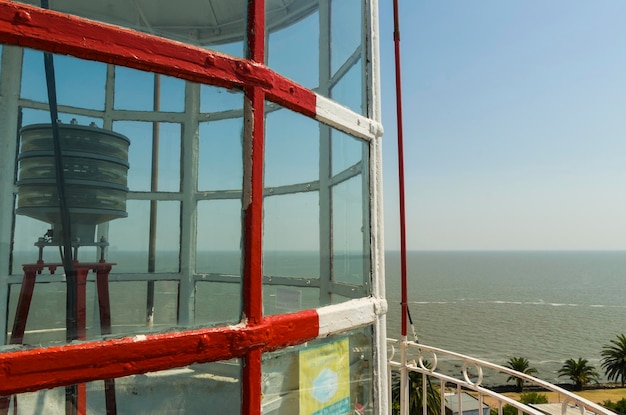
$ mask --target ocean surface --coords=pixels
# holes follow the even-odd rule
[[[525,356],[538,371],[536,376],[552,382],[569,382],[566,378],[558,378],[558,370],[568,358],[586,358],[605,379],[600,363],[602,347],[617,335],[626,332],[626,252],[545,252],[411,252],[407,254],[409,308],[420,343],[442,348],[501,364],[514,356]],[[394,338],[400,338],[400,277],[399,252],[386,254],[387,297],[389,302],[388,335]]]

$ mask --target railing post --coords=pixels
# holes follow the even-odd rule
[[[427,385],[428,381],[426,373],[422,373],[422,386],[421,384],[422,392],[422,414],[424,415],[428,414],[428,392]]]
[[[409,384],[407,364],[407,337],[403,336],[400,344],[401,352],[400,384],[400,415],[409,415]]]

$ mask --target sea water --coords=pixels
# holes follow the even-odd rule
[[[407,254],[409,308],[420,342],[504,365],[510,357],[525,356],[538,371],[537,377],[553,382],[569,382],[568,378],[558,378],[558,370],[566,359],[583,357],[603,375],[600,364],[602,347],[619,334],[626,333],[626,252],[411,252]],[[389,302],[388,336],[399,338],[400,302],[399,252],[386,254],[387,297]]]

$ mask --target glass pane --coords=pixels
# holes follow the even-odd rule
[[[198,202],[197,239],[196,264],[196,273],[221,273],[239,276],[241,269],[241,202],[239,198],[235,200],[222,200],[202,201]]]
[[[319,45],[320,41],[319,30],[319,13],[315,12],[294,24],[269,35],[268,54],[268,66],[275,71],[309,88],[313,89],[319,85]],[[267,1],[266,8],[271,7],[272,3]]]
[[[130,166],[128,173],[128,188],[132,191],[150,191],[151,187],[151,181],[153,129],[153,124],[148,122],[140,122],[120,121],[113,124],[113,130],[130,138],[131,142],[128,152],[128,162]]]
[[[58,105],[101,110],[104,109],[104,103],[106,72],[106,64],[98,62],[83,60],[68,56],[56,55],[54,58],[56,83],[64,87],[57,89],[57,101]],[[43,56],[42,52],[26,49],[24,53],[23,62],[23,72],[21,92],[22,98],[29,99],[40,102],[48,102]],[[88,94],[83,93],[90,90]]]
[[[178,283],[174,281],[154,281],[154,296],[152,302],[154,306],[153,320],[150,326],[146,323],[147,313],[148,283],[144,281],[126,282],[109,282],[110,310],[110,327],[106,328],[100,319],[98,304],[98,294],[94,278],[92,273],[88,278],[84,298],[84,316],[79,325],[85,332],[78,338],[87,340],[101,338],[102,334],[124,335],[157,329],[174,327],[177,323],[177,309]],[[67,286],[62,275],[51,275],[45,270],[37,280],[58,281],[35,283],[30,307],[25,314],[19,313],[20,318],[16,318],[21,284],[10,285],[8,322],[11,342],[15,342],[18,335],[22,338],[17,343],[33,346],[48,346],[66,343],[66,294]],[[25,319],[26,323],[24,328],[20,330],[16,324]]]
[[[206,325],[229,324],[238,323],[241,315],[241,278],[241,202],[239,198],[235,200],[215,200],[198,202],[198,221],[196,263],[196,272],[206,274],[203,280],[197,281],[195,288],[195,324]]]
[[[332,89],[331,95],[333,100],[347,107],[358,114],[367,115],[367,109],[363,102],[364,91],[363,90],[363,69],[362,60],[359,59],[353,63],[346,73],[342,74]]]
[[[131,140],[128,155],[130,167],[128,171],[128,186],[130,190],[141,191],[180,191],[181,124],[128,121],[120,121],[113,124],[113,129],[127,137]],[[154,151],[157,155],[157,171],[155,175],[152,174],[152,156]]]
[[[196,273],[208,273],[234,275],[239,276],[241,267],[241,254],[239,246],[234,247],[234,240],[231,240],[232,246],[221,245],[220,248],[213,251],[198,251],[196,258]],[[209,222],[206,216],[206,211],[198,218],[204,222]],[[209,244],[204,244],[198,248],[209,248]]]
[[[109,284],[111,303],[110,309],[111,315],[111,330],[113,334],[128,334],[136,332],[140,332],[148,330],[146,322],[146,313],[147,283],[143,281],[133,281],[129,282],[113,282]]]
[[[243,167],[242,140],[243,118],[235,118],[217,121],[200,123],[200,143],[198,175],[198,190],[241,190],[243,181]]]
[[[152,188],[157,191],[176,192],[180,191],[181,153],[181,125],[170,123],[157,123],[158,129],[158,171],[157,175],[152,177]]]
[[[283,249],[284,250],[271,250],[272,245],[268,241],[267,248],[264,253],[264,274],[267,276],[296,276],[306,278],[319,278],[319,251],[315,249],[311,249],[299,251]],[[284,207],[288,209],[289,204]],[[266,231],[266,240],[268,240]],[[278,217],[281,214],[277,213]]]
[[[180,246],[180,202],[176,201],[152,201],[151,206],[156,205],[156,221],[156,233],[154,250],[155,264],[154,272],[166,272],[177,273],[179,270]]]
[[[319,198],[317,192],[310,192],[267,197],[264,201],[264,266],[264,275],[271,276],[293,276],[315,278],[319,278]]]
[[[196,286],[195,300],[196,319],[195,323],[199,325],[205,325],[212,326],[228,324],[235,324],[240,321],[241,311],[241,286],[239,282],[233,283],[225,283],[205,281],[197,281]]]
[[[242,112],[244,95],[241,90],[218,87],[207,85],[201,85],[201,112],[209,114],[235,110],[241,111],[241,115],[237,115],[242,118]]]
[[[363,232],[364,227],[363,214],[363,192],[361,176],[357,176],[338,185],[333,188],[333,273],[335,281],[363,285],[368,268],[364,267],[364,263],[368,258],[363,249],[365,239]]]
[[[263,288],[264,312],[265,315],[271,315],[287,313],[308,309],[313,309],[320,306],[320,292],[319,288],[315,288],[304,286],[309,281],[305,281],[302,286],[288,285],[270,285],[266,283]]]
[[[30,99],[39,102],[48,102],[46,83],[46,79],[44,69],[44,54],[40,51],[28,49],[24,49],[23,54],[21,91],[20,96],[25,99]]]
[[[266,118],[265,178],[265,186],[269,187],[305,183],[319,180],[319,148],[320,144],[319,133],[320,128],[318,122],[286,109],[281,109],[267,113]]]
[[[245,58],[244,53],[244,41],[229,43],[221,44],[214,44],[210,45],[209,49],[225,54],[241,58]],[[241,29],[242,33],[244,29],[243,24]]]
[[[80,339],[98,339],[103,334],[122,335],[175,326],[177,322],[177,309],[178,283],[174,281],[154,281],[154,296],[152,302],[154,306],[153,321],[149,327],[146,322],[148,286],[146,281],[124,282],[109,282],[110,310],[110,326],[107,330],[100,319],[98,304],[98,295],[94,275],[89,274],[84,299],[84,316],[80,325],[84,330],[84,335],[80,335]],[[11,340],[15,341],[15,336],[23,337],[18,343],[34,346],[47,346],[66,343],[66,292],[67,286],[62,275],[51,274],[45,270],[37,279],[45,282],[36,283],[33,291],[30,307],[25,314],[19,313],[20,318],[16,319],[21,284],[12,284],[10,288],[8,320]],[[16,323],[24,320],[25,315],[25,328],[15,332]]]
[[[332,46],[331,50],[332,71],[333,75],[355,52],[359,50],[362,43],[362,21],[363,23],[362,0],[331,0],[331,30]]]
[[[169,328],[174,326],[177,324],[178,302],[178,287],[179,285],[177,281],[154,281],[153,318],[153,327],[157,328]],[[150,282],[141,282],[144,284],[150,284]],[[140,303],[143,298],[141,298]]]
[[[266,279],[264,283],[264,311],[267,315],[320,307],[320,300],[319,282],[320,276],[319,223],[319,207],[318,192],[309,192],[266,197],[264,201],[264,223],[263,272]]]
[[[364,152],[367,148],[367,144],[363,141],[350,136],[338,130],[332,130],[332,174],[336,175],[350,168],[353,173],[357,172],[358,164],[363,158]]]
[[[63,274],[52,278],[46,269],[42,274],[42,278],[55,280],[58,282],[43,283],[37,284],[32,292],[32,299],[26,320],[25,331],[19,334],[23,336],[22,344],[33,346],[46,346],[62,344],[66,342],[66,321],[65,317],[66,303],[66,285]],[[8,328],[11,332],[10,338],[17,336],[13,329],[16,322],[16,313],[21,284],[10,285]],[[94,284],[87,284],[86,309],[87,337],[91,337],[93,328],[94,306],[98,306],[94,301]]]
[[[151,205],[150,201],[132,201],[127,202],[128,217],[109,223],[109,238],[108,259],[116,264],[113,268],[112,273],[128,273],[147,272],[149,268],[150,248],[149,244]],[[156,220],[154,252],[155,263],[153,271],[162,273],[166,272],[177,273],[179,269],[180,245],[180,202],[174,201],[156,201],[155,212]]]
[[[21,265],[27,263],[35,263],[38,259],[38,250],[34,245],[37,241],[38,237],[43,237],[51,228],[50,224],[22,215],[15,215],[15,229],[13,251],[13,273],[22,275],[22,269]],[[52,249],[44,249],[42,258],[47,262],[60,262],[58,250]]]
[[[151,73],[123,67],[115,67],[115,98],[114,105],[115,109],[126,110],[151,111],[155,109],[154,100],[155,75]]]
[[[241,398],[241,362],[236,360],[203,364],[196,364],[185,367],[118,378],[109,383],[114,387],[113,395],[116,406],[107,411],[107,398],[104,381],[89,382],[78,387],[79,403],[85,397],[85,408],[78,408],[78,413],[97,414],[111,413],[141,415],[157,414],[200,414],[207,413],[207,408],[211,408],[210,412],[225,415],[239,415]],[[66,414],[66,387],[52,389],[20,394],[10,398],[8,413],[31,414]]]
[[[159,80],[160,86],[160,101],[157,109],[161,111],[174,112],[183,112],[185,108],[185,81],[172,77],[161,75],[156,75]]]
[[[282,415],[304,413],[361,413],[373,408],[373,377],[372,329],[368,327],[358,330],[311,341],[299,346],[264,354],[263,358],[262,375],[262,414],[267,415]]]
[[[110,244],[108,251],[108,258],[111,262],[118,263],[111,271],[115,273],[128,272],[148,272],[148,250],[150,207],[150,201],[139,201],[129,200],[127,204],[128,217],[112,221],[109,226],[109,235],[108,240]]]

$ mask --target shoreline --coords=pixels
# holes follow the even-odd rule
[[[609,383],[602,383],[588,386],[581,391],[571,391],[571,384],[560,384],[559,386],[570,391],[583,398],[600,405],[609,400],[615,403],[620,400],[626,398],[626,387],[622,388],[621,384]],[[549,403],[557,403],[561,401],[558,392],[546,391],[542,389],[533,387],[527,387],[522,393],[533,392],[546,395]],[[492,388],[494,390],[498,390],[505,396],[518,401],[521,394],[520,392],[511,391],[514,387],[511,385],[503,385]],[[486,396],[484,398],[485,403],[491,407],[498,404],[496,400]]]

